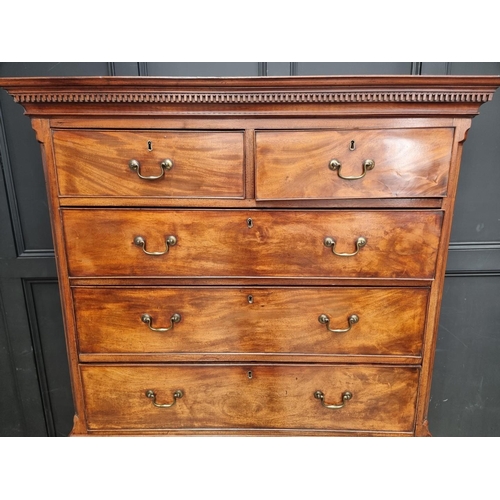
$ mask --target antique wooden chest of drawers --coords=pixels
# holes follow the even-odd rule
[[[425,435],[435,343],[454,201],[463,142],[480,105],[490,99],[500,80],[493,77],[268,77],[264,78],[61,78],[5,79],[0,82],[28,112],[42,148],[50,205],[76,413],[73,435],[90,434]]]

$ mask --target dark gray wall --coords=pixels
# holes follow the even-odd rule
[[[63,436],[68,434],[72,425],[73,408],[46,196],[39,147],[28,120],[21,107],[0,89],[0,159],[3,175],[0,182],[0,436]],[[500,305],[500,199],[498,192],[500,185],[500,93],[491,102],[483,105],[465,143],[448,264],[436,357],[429,417],[431,432],[437,436],[500,436]],[[0,76],[82,76],[86,75],[177,76],[261,76],[331,74],[500,74],[500,63],[327,63],[226,63],[0,63]]]

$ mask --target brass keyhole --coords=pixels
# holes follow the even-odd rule
[[[252,228],[253,226],[253,222],[252,218],[248,218],[247,221],[247,226],[248,228]]]
[[[248,374],[247,372],[248,379],[252,379],[253,375],[252,371],[248,371]]]
[[[254,295],[248,295],[247,299],[249,304],[253,304],[254,299],[253,296]]]
[[[355,142],[356,141],[352,140],[351,139],[349,148],[351,151],[355,150],[356,147]]]
[[[152,145],[152,141],[148,141],[147,144],[148,151],[152,151],[153,149]]]

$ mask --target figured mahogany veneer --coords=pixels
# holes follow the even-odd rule
[[[366,77],[214,78],[54,78],[0,79],[2,85],[24,106],[41,143],[49,198],[75,406],[74,435],[187,434],[303,435],[428,435],[427,413],[441,297],[462,146],[473,117],[500,84],[499,77]]]
[[[329,365],[214,365],[104,366],[85,365],[81,367],[89,428],[93,430],[121,430],[152,429],[160,431],[170,429],[273,429],[302,430],[411,432],[414,426],[416,391],[418,385],[419,367],[381,367]],[[353,396],[340,411],[325,409],[313,393],[319,390],[325,395],[325,404],[337,404],[342,401],[342,394],[349,390]],[[172,408],[157,409],[145,394],[147,390],[153,390],[157,396],[157,404],[169,404],[173,402],[173,393],[180,389],[183,394]]]
[[[264,353],[324,355],[332,356],[336,354],[420,356],[428,297],[428,288],[307,287],[258,288],[208,287],[136,287],[132,288],[108,287],[74,287],[73,293],[81,354],[102,354],[125,353],[143,358],[149,353],[163,353],[165,362],[173,354],[181,353],[188,357],[196,352],[203,361],[203,354],[217,353],[232,357],[239,354]],[[340,330],[349,328],[349,317],[356,314],[360,320],[346,333],[331,333],[318,319],[321,314],[328,315],[330,328]],[[153,328],[170,327],[172,314],[179,314],[182,319],[167,332],[154,332],[141,319],[144,314],[151,315]]]
[[[433,278],[443,213],[434,211],[289,211],[179,210],[158,211],[146,210],[88,210],[64,209],[62,213],[68,259],[69,275],[74,277],[123,276],[224,276],[239,277],[252,276],[285,277],[349,276],[391,278]],[[329,236],[336,241],[335,250],[340,253],[351,253],[355,252],[357,239],[363,236],[367,243],[353,258],[338,257],[323,242]],[[176,242],[164,255],[156,256],[147,255],[134,241],[139,235],[146,241],[145,250],[151,252],[165,252],[167,238],[174,235]]]
[[[436,129],[423,129],[337,130],[256,132],[256,198],[260,200],[270,199],[387,198],[439,197],[446,194],[451,155],[453,128]],[[363,162],[367,159],[374,160],[374,169],[368,171],[362,183],[342,179],[337,172],[327,168],[333,158],[341,163],[341,176],[356,177],[363,174]]]
[[[244,145],[242,132],[164,131],[123,131],[95,130],[89,131],[59,130],[54,132],[53,144],[57,168],[59,194],[69,196],[106,196],[153,197],[244,198]],[[139,173],[146,177],[162,175],[161,161],[172,158],[172,167],[156,182],[138,182],[137,173],[129,168],[129,161],[134,159],[140,163]]]

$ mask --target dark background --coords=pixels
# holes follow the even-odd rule
[[[48,210],[39,145],[22,108],[0,89],[0,165],[2,172],[0,183],[0,436],[66,436],[72,428],[73,408]],[[482,106],[465,143],[448,262],[434,372],[429,415],[430,430],[434,436],[500,436],[500,90],[492,101]],[[392,74],[461,75],[500,75],[500,63],[414,63],[410,62],[328,63],[256,63],[191,62],[187,63],[0,63],[0,76],[239,76]]]

